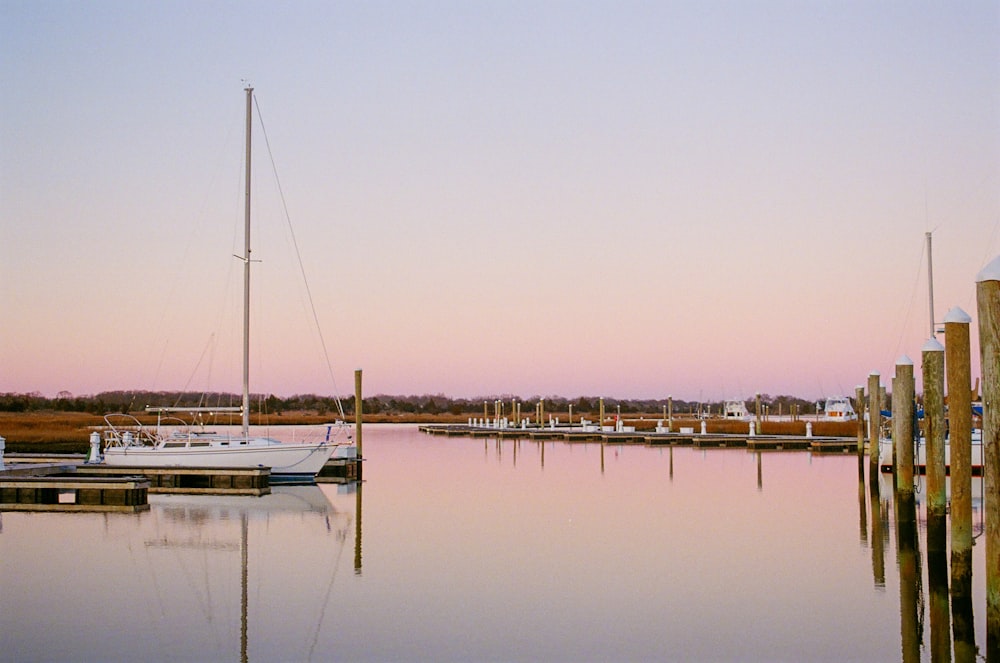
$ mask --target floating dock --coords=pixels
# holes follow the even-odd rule
[[[516,427],[498,428],[459,424],[429,424],[418,427],[420,431],[433,435],[485,437],[501,439],[558,440],[569,442],[599,442],[607,444],[633,444],[655,446],[692,446],[702,448],[745,448],[749,450],[807,450],[815,452],[845,453],[857,450],[857,437],[828,437],[776,435],[720,434],[701,434],[690,432],[617,431],[612,428],[603,430],[561,427],[533,428]]]
[[[81,464],[76,467],[76,473],[81,476],[106,477],[124,474],[145,477],[150,483],[149,492],[155,494],[193,494],[262,496],[270,493],[270,468],[201,468],[108,466],[101,464]]]
[[[260,496],[271,493],[269,468],[185,468],[110,466],[84,463],[78,458],[36,454],[26,458],[11,454],[5,460],[17,462],[0,470],[0,511],[139,511],[148,509],[148,494],[192,494]]]
[[[147,494],[184,494],[260,496],[271,493],[272,478],[269,468],[198,468],[119,466],[86,463],[82,454],[6,454],[7,464],[0,474],[0,511],[138,511],[148,508]],[[348,483],[361,480],[361,458],[331,458],[315,479],[316,483]]]
[[[150,481],[142,476],[117,476],[107,477],[78,475],[73,466],[45,464],[26,468],[10,468],[0,473],[0,511],[62,511],[137,512],[149,509],[148,496]]]

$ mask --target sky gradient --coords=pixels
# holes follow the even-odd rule
[[[897,358],[905,352],[916,362],[929,332],[924,232],[933,231],[936,319],[957,305],[973,316],[973,377],[979,376],[975,275],[1000,252],[1000,6],[997,2],[516,2],[228,3],[0,2],[0,391],[90,394],[115,389],[239,390],[239,253],[242,245],[243,80],[254,86],[294,234],[285,221],[260,123],[255,125],[252,390],[280,395],[353,392],[353,369],[364,369],[366,393],[476,396],[498,394],[704,399],[790,394],[812,398],[852,392],[875,369],[887,384]],[[296,258],[297,243],[333,370],[327,370]]]

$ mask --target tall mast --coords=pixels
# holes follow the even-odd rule
[[[246,87],[246,110],[245,201],[245,247],[243,259],[244,263],[244,309],[243,332],[243,364],[242,393],[242,434],[245,439],[248,435],[250,408],[249,371],[249,359],[250,293],[250,257],[251,253],[250,234],[251,180],[251,139],[252,117],[252,103],[253,87]]]
[[[928,287],[930,335],[928,338],[936,338],[935,322],[934,315],[934,302],[933,279],[932,252],[932,232],[926,232],[925,234],[927,245],[928,275]]]

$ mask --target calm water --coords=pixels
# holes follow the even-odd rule
[[[707,450],[503,441],[427,436],[414,427],[370,426],[364,430],[364,485],[281,488],[264,498],[150,496],[151,511],[139,514],[0,514],[0,659],[8,661],[310,661],[554,661],[613,660],[900,661],[905,650],[931,661],[930,644],[950,635],[950,624],[940,627],[941,598],[929,589],[924,526],[919,527],[920,559],[897,546],[892,507],[885,498],[872,509],[866,483],[860,487],[854,456],[813,456],[804,452],[752,454],[744,450]],[[983,544],[974,547],[973,624],[980,651],[986,650]]]

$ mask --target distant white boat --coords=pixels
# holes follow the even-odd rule
[[[723,417],[728,420],[747,421],[752,418],[743,400],[725,400],[723,407]]]
[[[249,431],[250,396],[249,379],[250,232],[250,158],[253,88],[246,87],[246,195],[244,236],[245,244],[243,256],[237,256],[244,264],[243,385],[242,406],[229,408],[146,408],[158,415],[157,427],[144,426],[132,415],[109,415],[105,418],[103,463],[114,466],[179,467],[195,468],[212,467],[269,467],[273,477],[313,479],[338,447],[331,440],[329,427],[326,438],[314,443],[285,443],[268,437],[250,436]],[[162,415],[173,412],[200,413],[239,412],[243,421],[239,435],[221,434],[197,430],[180,420],[181,428],[165,427]],[[97,461],[96,449],[91,455],[91,461]],[[349,457],[351,453],[339,453],[343,457]]]
[[[835,396],[826,399],[824,407],[824,415],[823,419],[826,421],[853,421],[857,420],[857,415],[853,407],[850,399],[844,396]]]

